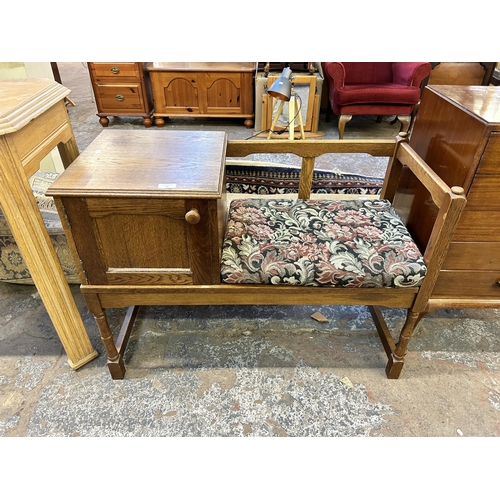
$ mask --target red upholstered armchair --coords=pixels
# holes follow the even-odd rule
[[[340,139],[343,139],[345,124],[355,115],[366,115],[389,116],[396,115],[401,124],[401,131],[406,132],[409,128],[414,107],[419,103],[422,81],[431,73],[431,64],[426,62],[357,62],[353,63],[325,62],[323,66],[329,94],[329,102],[332,112],[339,116],[338,126]],[[327,121],[329,121],[330,107],[327,111]]]

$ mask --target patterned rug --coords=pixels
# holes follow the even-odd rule
[[[264,195],[298,193],[300,174],[300,167],[278,166],[266,166],[258,164],[252,165],[234,165],[227,163],[226,168],[226,185],[228,193],[234,193]],[[338,194],[379,195],[384,179],[322,170],[315,170],[313,176],[312,193]]]

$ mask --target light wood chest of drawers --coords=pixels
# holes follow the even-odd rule
[[[500,307],[500,88],[484,86],[465,86],[438,85],[425,88],[410,143],[419,155],[451,186],[455,185],[464,187],[467,199],[467,204],[460,220],[432,295],[432,308],[445,307]],[[429,237],[429,221],[436,217],[431,199],[426,202],[427,209],[418,211],[414,207],[419,206],[418,199],[424,194],[414,187],[408,173],[407,189],[400,193],[398,203],[402,205],[413,199],[408,207],[409,225],[414,226],[422,242]]]
[[[143,118],[143,124],[147,127],[151,127],[152,123],[151,115],[153,110],[151,93],[146,68],[148,63],[132,62],[89,62],[88,66],[97,107],[101,125],[106,128],[109,123],[108,116],[138,116]]]

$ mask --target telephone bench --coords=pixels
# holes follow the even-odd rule
[[[47,194],[54,197],[82,283],[81,289],[90,311],[95,317],[107,355],[110,373],[114,379],[123,379],[125,374],[123,355],[139,305],[229,305],[242,304],[365,305],[369,307],[388,359],[386,373],[389,378],[399,378],[408,342],[415,326],[424,314],[452,234],[466,201],[462,188],[449,188],[407,144],[404,134],[395,140],[379,141],[226,141],[226,132],[119,130],[104,130],[51,186]],[[227,203],[224,174],[226,157],[243,157],[255,153],[292,153],[303,157],[298,199],[239,198]],[[344,153],[363,153],[391,157],[381,199],[348,200],[324,195],[319,199],[310,196],[315,157],[331,152]],[[391,203],[399,188],[402,169],[409,169],[429,192],[438,213],[428,244],[420,249],[404,223],[404,214],[398,214]],[[407,319],[396,343],[392,337],[378,306],[408,309]],[[128,307],[127,317],[115,341],[106,317],[106,308]]]

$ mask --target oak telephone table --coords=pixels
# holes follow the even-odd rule
[[[386,141],[226,141],[226,132],[156,131],[103,131],[46,192],[54,197],[82,283],[81,290],[91,312],[95,317],[108,359],[108,367],[113,379],[123,379],[125,374],[123,356],[139,305],[293,305],[368,305],[388,359],[386,373],[389,378],[399,378],[413,329],[423,315],[455,227],[466,202],[462,188],[447,186],[408,145],[405,135]],[[297,237],[299,224],[306,240],[315,242],[311,253],[316,255],[330,248],[339,247],[343,256],[345,249],[334,236],[318,228],[334,220],[335,214],[359,210],[366,215],[370,201],[310,200],[315,157],[331,152],[338,153],[363,152],[377,156],[392,156],[384,183],[384,200],[374,200],[373,210],[379,215],[359,217],[371,220],[355,238],[361,246],[361,261],[368,255],[376,263],[375,270],[353,274],[346,286],[334,276],[348,276],[340,266],[331,272],[333,261],[329,260],[326,286],[321,266],[316,272],[292,251],[291,257],[276,257],[277,246],[265,236],[275,232],[280,247]],[[298,154],[302,159],[298,200],[234,200],[229,208],[226,228],[224,167],[226,157],[243,157],[257,152]],[[390,204],[400,185],[402,167],[410,169],[429,192],[438,212],[428,244],[421,254]],[[406,308],[407,317],[396,344],[378,306]],[[116,344],[106,317],[106,308],[129,308]],[[389,236],[370,245],[387,215],[389,219]],[[383,249],[376,257],[366,248]],[[289,214],[283,222],[276,212]],[[260,244],[252,238],[257,234],[263,238]]]
[[[108,358],[108,366],[113,378],[122,378],[125,370],[120,354],[121,348],[126,345],[138,308],[130,306],[115,347],[104,309],[108,307],[125,307],[135,303],[126,295],[141,289],[141,304],[148,303],[148,287],[170,285],[211,285],[220,283],[220,249],[222,244],[223,210],[225,184],[224,179],[226,144],[226,132],[139,130],[131,131],[105,129],[50,187],[46,194],[54,197],[82,283],[81,289],[90,311],[95,317]]]
[[[51,79],[0,79],[0,204],[7,222],[26,263],[38,291],[68,356],[68,363],[73,369],[77,369],[96,357],[97,353],[92,346],[44,224],[28,180],[40,167],[40,161],[57,145],[64,165],[68,166],[79,154],[64,100],[71,91]]]

